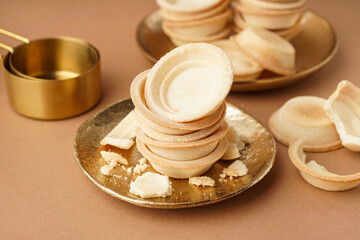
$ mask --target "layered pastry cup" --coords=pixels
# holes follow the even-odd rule
[[[290,75],[295,73],[295,48],[287,40],[272,32],[264,29],[248,27],[234,37],[235,41],[239,46],[242,52],[247,56],[260,64],[264,68],[271,71],[281,75]]]
[[[153,66],[148,75],[145,85],[144,96],[148,107],[152,112],[165,119],[177,122],[189,122],[204,118],[212,114],[220,107],[231,88],[233,77],[233,70],[231,61],[223,50],[210,44],[202,43],[191,43],[176,48],[165,55]],[[196,107],[193,106],[196,102]]]
[[[329,98],[326,102],[324,109],[326,113],[333,123],[335,124],[337,132],[339,133],[342,143],[345,147],[353,151],[360,151],[360,89],[350,82],[345,80],[339,83],[336,90]]]
[[[239,48],[239,47],[233,38],[217,41],[210,43],[224,50],[231,60],[233,65],[234,77],[237,81],[246,80],[252,80],[257,79],[263,70],[263,68],[256,62],[243,54]]]
[[[186,161],[182,161],[170,160],[153,153],[141,140],[140,137],[136,139],[138,149],[143,156],[148,159],[154,169],[158,172],[167,176],[181,179],[188,178],[200,175],[204,173],[209,170],[212,165],[225,153],[227,146],[227,140],[225,136],[217,145],[213,151],[209,154],[201,158]]]
[[[219,31],[215,33],[203,36],[196,35],[190,36],[185,36],[175,32],[172,28],[167,27],[166,24],[162,24],[162,29],[164,32],[170,39],[175,46],[179,46],[190,43],[197,43],[204,42],[208,43],[221,39],[225,38],[231,34],[232,30],[231,26],[227,24],[224,28]]]
[[[244,1],[246,2],[241,1],[234,5],[235,9],[240,12],[241,12],[243,17],[246,22],[252,26],[262,28],[273,30],[284,29],[290,28],[294,26],[301,16],[305,8],[304,4],[300,7],[294,8],[285,9],[287,8],[280,9],[272,8],[266,8],[258,6],[250,1]],[[284,5],[288,5],[283,3],[272,3],[269,5],[277,5],[275,4]],[[261,2],[260,0],[255,2]],[[295,4],[296,3],[290,3]]]
[[[306,162],[306,156],[303,151],[303,144],[301,139],[297,139],[290,143],[289,152],[289,156],[292,162],[298,169],[303,178],[310,184],[321,189],[329,191],[342,191],[350,189],[355,187],[360,184],[360,173],[353,174],[349,175],[340,175],[330,172],[324,167],[318,164],[313,160],[309,162]]]
[[[211,153],[216,147],[221,139],[225,138],[228,128],[226,121],[222,121],[222,123],[218,129],[214,133],[210,135],[205,138],[190,142],[179,142],[181,143],[173,142],[161,142],[153,139],[149,137],[139,128],[137,129],[136,136],[139,139],[147,146],[150,151],[157,155],[170,160],[179,161],[184,161],[202,158],[203,157]]]
[[[281,143],[287,146],[295,139],[301,139],[303,142],[303,148],[307,151],[320,152],[327,151],[339,148],[342,146],[339,136],[334,125],[327,116],[324,110],[324,107],[326,100],[318,97],[306,96],[292,98],[288,101],[278,110],[272,114],[269,120],[269,127],[275,138]]]
[[[297,35],[300,31],[301,23],[301,16],[298,21],[292,27],[285,29],[272,30],[272,32],[273,32],[284,38],[288,40],[292,38]],[[255,27],[253,26],[252,26],[244,20],[241,14],[242,13],[236,12],[233,14],[233,18],[234,26],[233,28],[236,33],[238,33],[242,31],[242,30],[248,27]]]
[[[159,131],[159,129],[164,127],[155,123],[151,121],[145,117],[135,109],[136,119],[137,124],[146,135],[155,140],[163,142],[181,143],[186,142],[190,142],[205,138],[215,132],[221,125],[225,115],[226,111],[223,111],[220,119],[212,125],[208,127],[194,131],[186,133],[174,134],[176,133],[164,133]],[[173,131],[174,132],[177,130]]]
[[[171,35],[176,35],[190,38],[194,36],[201,37],[206,37],[213,34],[217,33],[224,29],[227,25],[229,17],[231,16],[232,12],[230,8],[216,15],[203,19],[191,21],[183,22],[175,22],[163,20],[163,24],[166,32],[171,32]]]
[[[159,132],[166,134],[180,135],[181,134],[189,134],[197,131],[203,129],[210,127],[220,120],[224,113],[226,104],[222,103],[214,112],[206,117],[196,120],[189,122],[176,122],[169,120],[163,118],[154,113],[147,107],[144,96],[144,91],[146,79],[148,74],[150,70],[146,70],[135,77],[131,85],[130,92],[132,100],[135,106],[135,113],[141,114],[139,121],[144,121]]]
[[[189,22],[201,19],[204,19],[218,14],[222,12],[229,6],[230,2],[230,0],[226,0],[222,1],[217,5],[204,11],[194,13],[192,12],[182,12],[169,10],[165,8],[161,8],[160,13],[163,19],[167,21],[176,22]]]

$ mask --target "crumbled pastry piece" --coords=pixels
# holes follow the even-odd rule
[[[130,183],[130,192],[142,198],[164,197],[169,196],[172,194],[172,184],[168,176],[161,175],[156,173],[148,172],[138,177],[137,176],[136,180]]]
[[[227,176],[223,173],[218,176],[221,178],[225,178]]]
[[[133,167],[130,167],[126,169],[127,173],[130,174],[132,173]]]
[[[230,144],[232,143],[228,144],[226,151],[222,157],[221,158],[221,159],[226,160],[232,160],[238,158],[242,157],[241,156],[240,152],[237,145],[235,144]]]
[[[201,176],[197,177],[193,177],[189,178],[189,184],[192,184],[198,186],[212,186],[210,187],[214,186],[215,182],[213,179],[207,176]]]
[[[119,164],[121,164],[128,165],[128,161],[119,154],[114,152],[102,151],[100,153],[101,155],[107,163],[110,163],[115,162]]]
[[[141,174],[141,173],[145,172],[145,171],[148,166],[147,164],[141,164],[143,165],[138,164],[134,167],[133,172],[137,174]]]
[[[100,172],[104,175],[106,176],[110,176],[112,172],[112,171],[116,165],[116,162],[112,162],[108,165],[105,165],[100,168]]]
[[[239,160],[237,160],[233,162],[229,167],[224,169],[223,172],[225,174],[228,176],[239,177],[239,176],[243,176],[247,174],[248,170],[245,164],[244,164]]]
[[[134,139],[136,134],[136,120],[134,111],[132,111],[116,125],[114,129],[103,138],[100,143],[102,145],[109,145],[117,147],[123,149],[130,149],[134,143]]]
[[[139,160],[139,164],[142,165],[146,164],[147,163],[147,159],[146,158],[142,158]]]
[[[130,149],[133,145],[134,144],[134,140],[132,139],[120,139],[108,137],[103,139],[106,139],[100,143],[103,145],[109,145],[117,147],[121,149],[125,149],[126,150]]]

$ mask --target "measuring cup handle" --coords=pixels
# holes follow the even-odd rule
[[[17,34],[10,32],[6,30],[0,28],[0,34],[2,34],[14,39],[21,41],[25,43],[29,43],[30,41],[30,40]],[[0,42],[0,48],[2,48],[10,52],[11,53],[13,53],[13,49],[12,47]]]

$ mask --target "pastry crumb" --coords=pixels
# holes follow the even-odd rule
[[[137,174],[141,174],[141,173],[145,172],[145,171],[148,166],[147,164],[141,164],[143,165],[138,164],[134,167],[133,172]]]
[[[139,160],[139,164],[142,165],[146,164],[147,163],[147,159],[146,158],[142,158]]]
[[[193,177],[189,178],[189,184],[192,184],[198,186],[212,186],[210,187],[214,186],[215,182],[213,179],[207,176],[201,176],[197,177]]]
[[[172,184],[168,176],[161,175],[157,173],[148,172],[138,177],[137,176],[136,180],[130,183],[130,192],[142,198],[165,197],[170,196],[172,193]]]
[[[108,163],[115,162],[119,164],[121,164],[128,165],[128,161],[123,157],[119,154],[114,152],[101,151],[100,153],[104,160]]]
[[[225,175],[235,177],[243,176],[247,174],[248,170],[245,164],[240,161],[241,160],[237,160],[233,162],[229,167],[224,169],[223,172]]]

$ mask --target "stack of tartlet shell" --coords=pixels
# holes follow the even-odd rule
[[[162,28],[165,34],[168,35],[172,42],[177,46],[192,42],[210,42],[225,38],[231,34],[232,30],[229,20],[232,14],[232,9],[229,7],[231,2],[230,0],[220,0],[202,1],[201,4],[195,4],[194,2],[186,0],[179,1],[157,0],[158,5],[161,9],[162,23]]]
[[[239,32],[248,27],[252,27],[263,28],[274,32],[287,39],[290,39],[298,34],[303,11],[306,9],[305,0],[279,0],[275,1],[259,0],[238,0],[234,2],[233,28],[235,32]]]
[[[136,135],[136,141],[138,149],[144,157],[148,159],[154,169],[160,173],[175,178],[188,178],[199,175],[207,171],[225,152],[227,147],[227,142],[226,135],[228,126],[224,119],[226,110],[226,106],[225,102],[211,114],[203,118],[189,122],[177,122],[165,119],[159,116],[150,110],[147,105],[144,96],[144,88],[147,77],[150,70],[146,70],[135,77],[131,86],[131,97],[134,104],[138,127]]]

